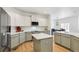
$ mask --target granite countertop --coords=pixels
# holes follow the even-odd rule
[[[23,33],[25,32],[12,32],[10,33],[6,33],[12,35]]]
[[[6,33],[12,35],[23,33],[28,32],[36,32],[31,30],[25,30],[27,31],[18,32],[14,32],[8,33],[10,32]],[[39,30],[37,31],[41,31],[43,30]]]
[[[40,33],[38,34],[32,34],[32,35],[35,39],[39,40],[47,38],[52,38],[54,36],[43,33]]]
[[[73,32],[58,32],[56,33],[61,33],[71,35],[78,37],[79,37],[79,33]]]
[[[14,32],[8,33],[10,32],[6,33],[12,35],[23,33],[28,32],[32,32],[30,31],[24,31],[20,32]]]

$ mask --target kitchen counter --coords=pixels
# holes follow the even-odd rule
[[[23,33],[28,32],[33,32],[31,31],[23,31],[21,32],[16,32],[6,33],[12,35]]]
[[[35,39],[39,40],[47,38],[52,38],[54,36],[43,33],[40,33],[38,34],[32,34],[32,35]]]
[[[25,32],[12,32],[10,33],[6,33],[12,35],[23,33]]]
[[[69,32],[58,32],[57,30],[57,33],[59,33],[71,35],[78,37],[79,37],[79,33]]]
[[[30,30],[26,30],[27,31],[18,32],[16,32],[6,33],[12,35],[23,33],[28,32],[45,32],[41,30],[34,31]]]

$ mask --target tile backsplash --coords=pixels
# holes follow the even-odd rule
[[[25,31],[42,31],[47,30],[48,27],[44,26],[21,26],[21,29]],[[11,32],[16,32],[16,27],[14,26],[11,27]]]

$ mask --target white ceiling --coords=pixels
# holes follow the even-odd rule
[[[17,9],[21,11],[26,12],[35,13],[48,15],[53,14],[51,15],[61,18],[59,17],[63,18],[61,17],[66,17],[70,16],[77,15],[79,14],[79,7],[14,7]]]
[[[53,12],[57,10],[57,8],[44,7],[18,7],[17,9],[27,12],[30,12],[43,14],[48,14],[52,11]]]

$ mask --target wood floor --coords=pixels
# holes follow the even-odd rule
[[[33,41],[28,41],[30,42],[26,42],[16,48],[17,49],[12,51],[16,52],[33,52]],[[70,51],[56,44],[53,44],[53,52],[70,52]]]
[[[60,46],[61,45],[54,44],[53,48],[53,52],[69,52],[71,51],[65,48]]]

